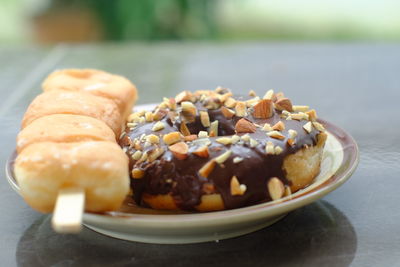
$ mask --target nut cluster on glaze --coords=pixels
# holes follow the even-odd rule
[[[276,93],[269,89],[261,99],[251,90],[248,97],[234,96],[228,89],[219,87],[213,91],[203,90],[193,92],[183,91],[174,98],[166,98],[152,111],[135,112],[128,117],[127,130],[120,136],[120,144],[129,156],[133,189],[135,200],[140,203],[142,193],[159,194],[172,194],[178,207],[190,210],[200,203],[201,196],[205,194],[221,193],[226,208],[234,208],[271,200],[276,200],[291,194],[288,181],[282,168],[283,159],[286,155],[294,153],[305,146],[311,146],[316,144],[318,133],[324,131],[324,127],[316,121],[317,116],[315,111],[307,106],[296,106],[282,93]],[[254,161],[263,167],[254,169],[253,173],[244,174],[251,168],[254,156],[262,159]],[[260,190],[260,183],[264,184]]]

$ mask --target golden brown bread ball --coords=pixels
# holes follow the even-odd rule
[[[114,210],[119,208],[129,191],[128,158],[117,144],[110,142],[99,141],[97,142],[61,143],[47,142],[43,142],[29,145],[17,157],[14,170],[16,179],[20,187],[21,193],[26,202],[33,208],[42,212],[50,212],[53,210],[59,190],[65,188],[81,188],[85,190],[85,210],[95,212],[100,212]]]
[[[72,142],[93,141],[107,141],[114,142],[116,141],[114,132],[103,122],[97,119],[87,116],[67,114],[53,114],[36,119],[22,130],[17,137],[17,152],[19,153],[30,144],[42,142],[55,142],[59,143],[63,142],[68,143]]]
[[[114,132],[118,136],[120,134],[123,120],[115,103],[109,99],[80,92],[57,90],[52,90],[41,94],[36,97],[29,106],[22,121],[22,128],[24,128],[36,119],[44,116],[56,114],[67,114],[84,115],[98,119],[106,123]]]
[[[58,90],[83,91],[95,95],[107,98],[115,102],[117,105],[122,116],[125,118],[131,111],[132,106],[137,98],[137,90],[134,84],[124,77],[118,75],[114,75],[100,70],[90,69],[66,69],[56,71],[50,74],[43,83],[42,86],[44,91]]]

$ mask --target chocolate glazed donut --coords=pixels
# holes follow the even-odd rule
[[[322,125],[316,121],[316,110],[309,110],[308,106],[295,106],[281,93],[274,94],[272,90],[268,91],[262,99],[251,92],[249,97],[235,96],[226,88],[218,88],[214,91],[197,91],[193,93],[185,91],[170,99],[166,99],[151,112],[137,112],[129,116],[126,131],[121,135],[120,144],[130,158],[131,184],[135,201],[139,204],[158,209],[175,209],[208,211],[237,208],[279,199],[309,185],[319,172],[323,148],[327,136]]]

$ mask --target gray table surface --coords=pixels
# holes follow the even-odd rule
[[[99,266],[103,265],[124,266],[157,266],[161,265],[180,266],[218,266],[227,264],[236,266],[400,266],[400,193],[400,170],[398,162],[400,158],[400,114],[399,110],[400,88],[400,45],[389,44],[261,43],[165,43],[160,44],[118,44],[44,47],[22,46],[18,47],[0,46],[0,137],[1,143],[0,158],[2,167],[13,150],[22,115],[30,102],[40,91],[41,80],[51,71],[58,68],[81,67],[99,68],[126,76],[135,82],[140,91],[140,103],[158,102],[162,96],[171,96],[184,89],[190,90],[212,88],[221,85],[229,87],[235,92],[247,92],[250,88],[261,94],[270,88],[283,91],[295,102],[308,104],[317,109],[319,116],[344,128],[357,140],[361,153],[360,165],[350,180],[341,187],[321,200],[291,213],[278,223],[259,231],[242,237],[210,243],[187,245],[155,245],[121,241],[103,236],[86,229],[80,235],[57,235],[51,229],[48,216],[32,211],[9,186],[4,178],[0,180],[0,266]]]

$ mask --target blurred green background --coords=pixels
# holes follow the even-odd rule
[[[0,43],[27,43],[88,42],[142,40],[309,40],[347,41],[360,40],[396,41],[400,40],[400,0],[327,0],[323,1],[313,0],[281,0],[277,1],[259,0],[65,0],[0,0]]]

